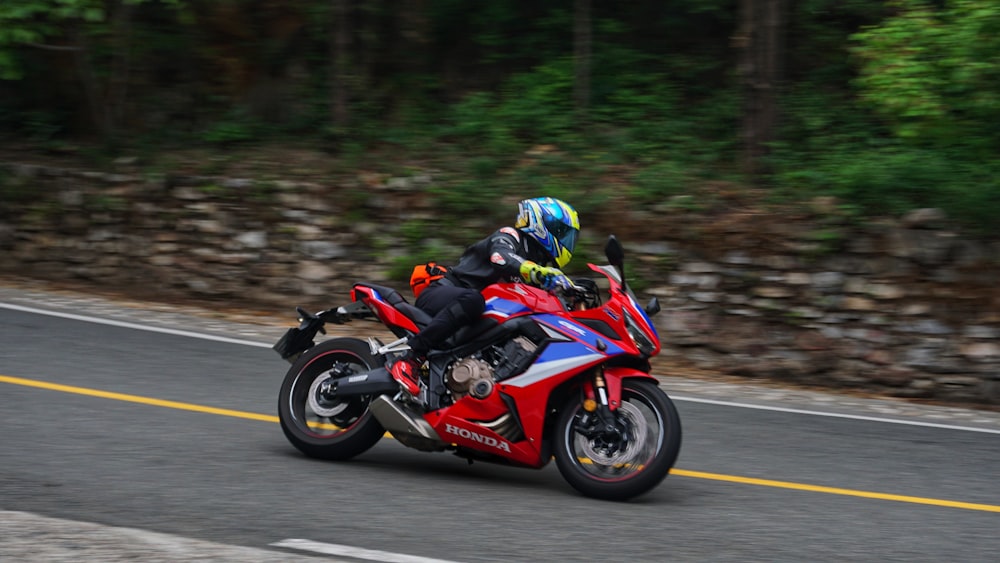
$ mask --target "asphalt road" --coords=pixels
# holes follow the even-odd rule
[[[836,417],[839,397],[831,396],[810,407],[745,408],[738,399],[699,400],[694,392],[676,400],[684,426],[684,441],[675,472],[651,493],[627,504],[583,499],[562,480],[553,464],[539,471],[467,462],[445,453],[420,453],[386,438],[365,455],[344,464],[305,459],[286,442],[275,420],[277,390],[287,365],[257,339],[231,334],[228,342],[40,314],[0,305],[0,510],[148,531],[240,549],[253,548],[260,560],[317,554],[288,547],[293,538],[332,546],[338,560],[418,561],[422,558],[459,561],[1000,561],[1000,424],[989,416],[978,425],[927,416],[924,423],[896,424],[872,416]],[[54,541],[52,532],[13,527],[16,513],[0,511],[0,531],[18,529],[17,537],[0,538],[0,555],[18,556],[11,546]],[[87,529],[65,553],[86,559]],[[189,549],[162,560],[194,560],[205,556]],[[212,560],[250,560],[249,552],[233,552]]]

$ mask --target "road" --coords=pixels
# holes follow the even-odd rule
[[[276,393],[286,365],[268,347],[277,327],[231,326],[221,319],[131,311],[129,321],[58,304],[56,299],[0,292],[0,512],[0,559],[41,560],[109,560],[86,550],[100,530],[127,529],[152,535],[164,561],[205,559],[208,548],[223,549],[212,560],[289,561],[296,557],[324,557],[317,548],[339,561],[995,561],[1000,555],[1000,414],[917,406],[895,402],[668,379],[662,385],[676,400],[684,426],[684,441],[675,471],[653,492],[627,504],[583,499],[562,480],[553,464],[538,471],[467,462],[445,453],[416,453],[387,438],[351,463],[308,460],[287,444],[276,422]],[[79,537],[65,521],[45,527],[49,517],[82,523]],[[61,559],[31,545],[62,549]],[[139,540],[126,535],[121,550]]]

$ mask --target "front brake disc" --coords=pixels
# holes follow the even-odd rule
[[[635,457],[639,454],[646,440],[647,431],[646,422],[640,410],[629,402],[622,402],[616,413],[625,428],[622,432],[627,435],[621,436],[613,446],[602,439],[585,439],[582,448],[585,455],[596,464],[610,466],[622,465],[635,461]]]

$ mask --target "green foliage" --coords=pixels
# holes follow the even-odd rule
[[[490,217],[495,210],[495,193],[489,197],[483,197],[492,191],[481,180],[467,179],[462,179],[448,184],[439,184],[431,186],[428,190],[434,198],[436,208],[443,212],[442,214],[457,217]]]
[[[557,143],[567,138],[576,127],[572,105],[572,64],[567,58],[538,66],[532,71],[512,76],[504,85],[500,96],[482,92],[473,93],[454,106],[450,119],[450,125],[440,130],[444,134],[486,143],[486,148],[496,153],[508,153],[530,143]]]
[[[513,76],[504,88],[504,99],[496,109],[496,120],[517,137],[534,142],[557,142],[575,128],[572,103],[573,68],[571,59],[563,58],[536,67],[532,72]]]
[[[430,226],[425,220],[414,220],[403,223],[399,228],[399,235],[403,243],[409,245],[418,245],[426,239]]]
[[[9,173],[5,168],[0,168],[0,212],[7,212],[6,206],[10,205],[26,203],[31,201],[36,197],[31,182]]]
[[[1000,147],[1000,131],[996,126],[1000,119],[1000,6],[994,0],[948,0],[940,8],[923,0],[893,0],[892,5],[899,13],[877,26],[867,28],[855,35],[856,46],[854,52],[861,62],[861,75],[857,82],[864,99],[888,119],[899,137],[915,143],[964,144],[973,141],[987,143],[990,151]]]
[[[62,122],[65,120],[58,115],[49,112],[37,111],[30,111],[24,113],[21,117],[21,133],[29,140],[36,143],[43,144],[53,141],[63,130]]]
[[[9,80],[17,80],[23,77],[24,71],[21,60],[11,48],[20,45],[37,46],[51,39],[59,39],[65,36],[69,26],[84,24],[93,24],[99,27],[105,24],[108,12],[107,3],[103,0],[3,0],[0,4],[0,79]],[[125,5],[136,5],[155,0],[124,0]],[[157,0],[165,4],[178,5],[181,0]],[[73,50],[80,46],[72,46]]]
[[[892,144],[859,148],[846,145],[831,147],[806,168],[792,169],[779,174],[778,181],[798,199],[806,199],[819,195],[834,195],[850,208],[861,209],[864,215],[900,215],[911,209],[923,207],[940,207],[952,217],[983,233],[1000,232],[995,221],[996,210],[1000,209],[1000,184],[998,180],[996,163],[971,163],[962,154]]]
[[[688,169],[676,162],[670,161],[662,161],[642,168],[634,176],[631,191],[632,195],[640,201],[648,203],[657,203],[683,193],[691,186],[691,177]]]
[[[736,170],[743,99],[732,38],[739,36],[739,11],[733,0],[681,0],[591,3],[592,32],[588,108],[574,104],[574,1],[568,0],[433,1],[428,3],[352,2],[344,56],[332,58],[338,48],[334,5],[326,0],[281,3],[247,0],[196,3],[179,0],[0,0],[0,80],[0,128],[11,138],[49,151],[105,128],[125,134],[119,145],[155,157],[177,146],[199,145],[228,156],[252,143],[298,141],[334,151],[340,169],[353,170],[406,161],[445,171],[430,192],[438,209],[455,217],[456,226],[508,217],[495,202],[527,195],[552,195],[574,201],[581,210],[596,209],[617,189],[663,210],[706,206],[698,186],[708,179],[742,180]],[[968,224],[990,228],[997,208],[1000,143],[1000,6],[993,0],[802,0],[790,3],[785,83],[779,93],[781,132],[765,164],[772,193],[791,198],[832,195],[859,215],[902,213],[915,206],[940,206]],[[330,118],[334,80],[345,81],[349,119],[334,124]],[[220,173],[235,163],[208,158],[200,166]],[[359,203],[348,213],[365,213]]]
[[[121,213],[128,210],[128,202],[125,198],[114,195],[100,193],[98,194],[88,195],[85,201],[85,208],[89,211],[93,212],[116,213]]]
[[[222,145],[229,145],[254,141],[259,135],[260,125],[243,111],[235,111],[224,119],[209,126],[201,133],[201,140],[209,144]]]

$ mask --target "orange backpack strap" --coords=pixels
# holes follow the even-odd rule
[[[446,267],[433,261],[414,266],[410,279],[410,285],[415,297],[419,297],[420,293],[433,282],[444,277],[447,271]]]

